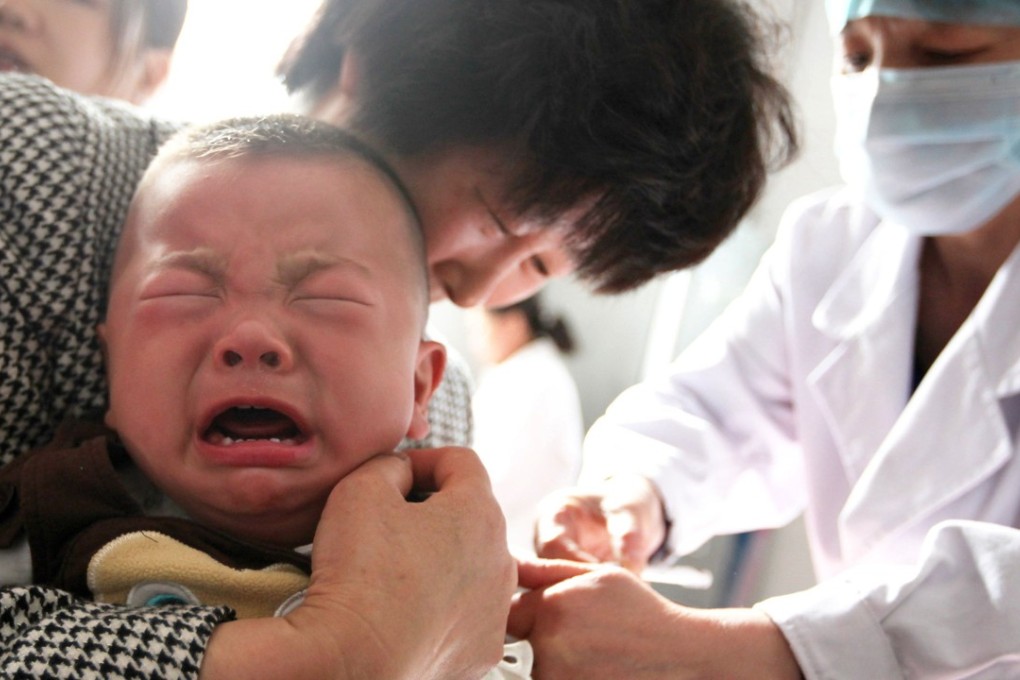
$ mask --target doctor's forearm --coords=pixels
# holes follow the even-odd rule
[[[791,649],[780,629],[766,615],[751,609],[721,609],[701,611],[697,617],[702,622],[691,631],[704,636],[705,661],[703,667],[704,673],[701,677],[721,677],[737,679],[803,680],[803,676]]]

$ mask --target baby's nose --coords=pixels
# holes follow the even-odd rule
[[[275,368],[279,367],[281,363],[280,354],[276,351],[266,351],[259,355],[258,362],[270,368]],[[229,367],[233,367],[239,365],[244,361],[244,357],[239,352],[229,349],[224,351],[223,362]]]
[[[215,349],[215,356],[218,363],[223,367],[232,369],[245,367],[252,368],[278,370],[288,370],[293,363],[293,351],[282,333],[271,324],[259,319],[248,319],[235,324],[219,341]]]

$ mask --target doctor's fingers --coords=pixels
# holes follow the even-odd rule
[[[655,488],[649,480],[636,474],[609,478],[604,484],[601,508],[611,540],[616,561],[632,572],[640,574],[652,556],[664,542],[666,535],[666,527],[663,505]]]
[[[545,558],[574,560],[588,562],[615,562],[611,537],[608,532],[601,504],[601,496],[575,488],[551,494],[540,503],[535,532],[535,548],[538,555]]]
[[[648,528],[635,513],[628,509],[620,509],[606,512],[606,524],[612,547],[613,555],[613,561],[628,570],[638,575],[645,569],[651,556],[655,551],[658,544],[650,537]]]

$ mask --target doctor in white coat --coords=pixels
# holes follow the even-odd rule
[[[590,431],[585,444],[587,484],[550,500],[539,526],[539,554],[590,561],[619,561],[637,571],[658,551],[688,553],[712,536],[783,525],[803,512],[819,586],[740,610],[694,611],[663,601],[623,570],[591,570],[565,563],[523,565],[522,583],[536,589],[518,598],[510,631],[530,638],[537,652],[536,678],[770,677],[843,678],[1020,678],[1020,290],[1020,3],[1015,0],[829,0],[828,7],[841,50],[833,87],[837,112],[837,150],[847,187],[802,200],[791,207],[776,240],[746,292],[662,377],[625,391]]]

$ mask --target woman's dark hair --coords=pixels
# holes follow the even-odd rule
[[[342,61],[349,48],[358,56],[358,95],[350,126],[389,151],[410,157],[467,145],[504,149],[513,180],[505,198],[518,214],[551,223],[573,208],[582,208],[566,239],[580,277],[601,292],[619,292],[634,288],[662,272],[683,268],[703,260],[735,227],[760,196],[769,170],[790,160],[797,147],[789,93],[772,75],[767,53],[779,32],[741,0],[325,0],[308,33],[296,42],[279,68],[289,89],[315,101],[337,86]]]
[[[526,319],[532,339],[544,337],[550,338],[562,353],[569,354],[573,352],[576,346],[571,332],[565,320],[560,316],[550,316],[542,307],[540,295],[536,294],[519,302],[497,308],[489,308],[486,312],[496,315],[520,314]]]

